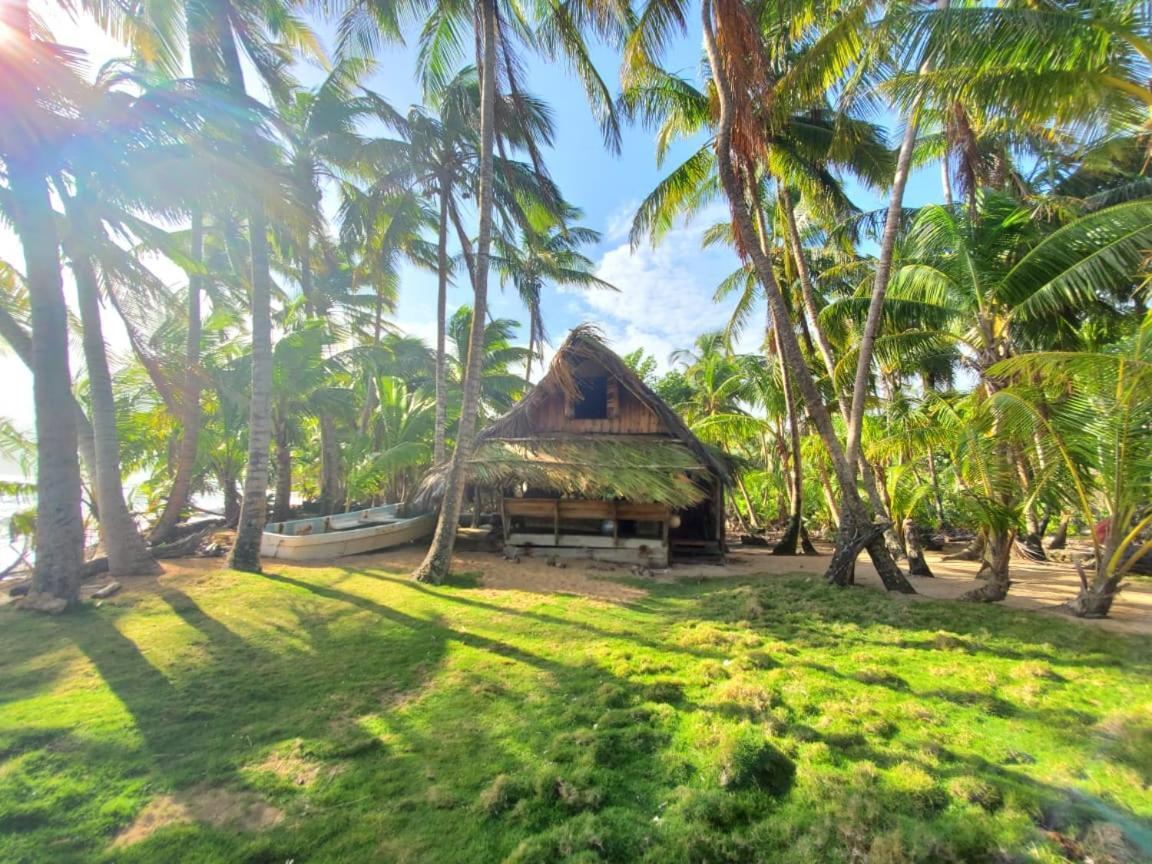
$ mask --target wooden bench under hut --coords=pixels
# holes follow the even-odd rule
[[[721,556],[725,548],[724,492],[730,475],[721,457],[704,446],[680,419],[603,341],[596,329],[584,325],[574,330],[560,347],[545,377],[512,410],[478,433],[477,446],[466,468],[471,487],[499,492],[505,554],[585,558],[664,568],[671,559],[688,555]],[[424,483],[433,498],[445,479],[436,471]]]

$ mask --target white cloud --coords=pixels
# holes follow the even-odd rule
[[[635,199],[631,199],[616,207],[608,217],[606,230],[603,237],[604,242],[617,243],[627,240],[639,202]]]
[[[727,248],[701,249],[700,240],[705,228],[717,219],[727,217],[719,208],[713,208],[688,224],[671,230],[655,248],[647,245],[633,250],[623,237],[600,257],[596,272],[597,276],[615,285],[620,292],[595,291],[573,294],[572,315],[601,325],[617,353],[627,353],[640,347],[654,356],[661,368],[667,368],[669,356],[674,350],[690,348],[697,335],[725,327],[731,310],[731,303],[716,304],[712,299],[716,285],[739,265],[735,254]]]

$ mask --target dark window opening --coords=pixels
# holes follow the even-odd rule
[[[604,377],[578,378],[579,390],[579,396],[573,408],[573,418],[578,419],[606,419],[608,415],[608,379]]]

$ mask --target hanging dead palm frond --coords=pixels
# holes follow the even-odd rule
[[[708,486],[694,483],[691,474],[707,474],[710,470],[685,445],[674,441],[601,436],[595,438],[558,436],[546,438],[488,440],[479,445],[466,467],[470,481],[491,488],[506,489],[527,488],[560,495],[588,499],[649,501],[677,509],[694,505],[708,496]],[[425,480],[418,495],[418,501],[436,500],[441,493],[446,471],[442,468],[432,472]]]

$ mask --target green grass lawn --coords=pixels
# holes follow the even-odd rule
[[[481,589],[468,581],[433,589],[378,570],[278,568],[265,578],[224,571],[164,580],[155,594],[134,590],[100,607],[57,619],[0,609],[0,861],[7,862],[689,862],[824,862],[1146,860],[1152,853],[1152,644],[1047,617],[952,603],[908,602],[861,589],[840,592],[800,578],[656,586],[642,599],[619,605],[582,597]]]

